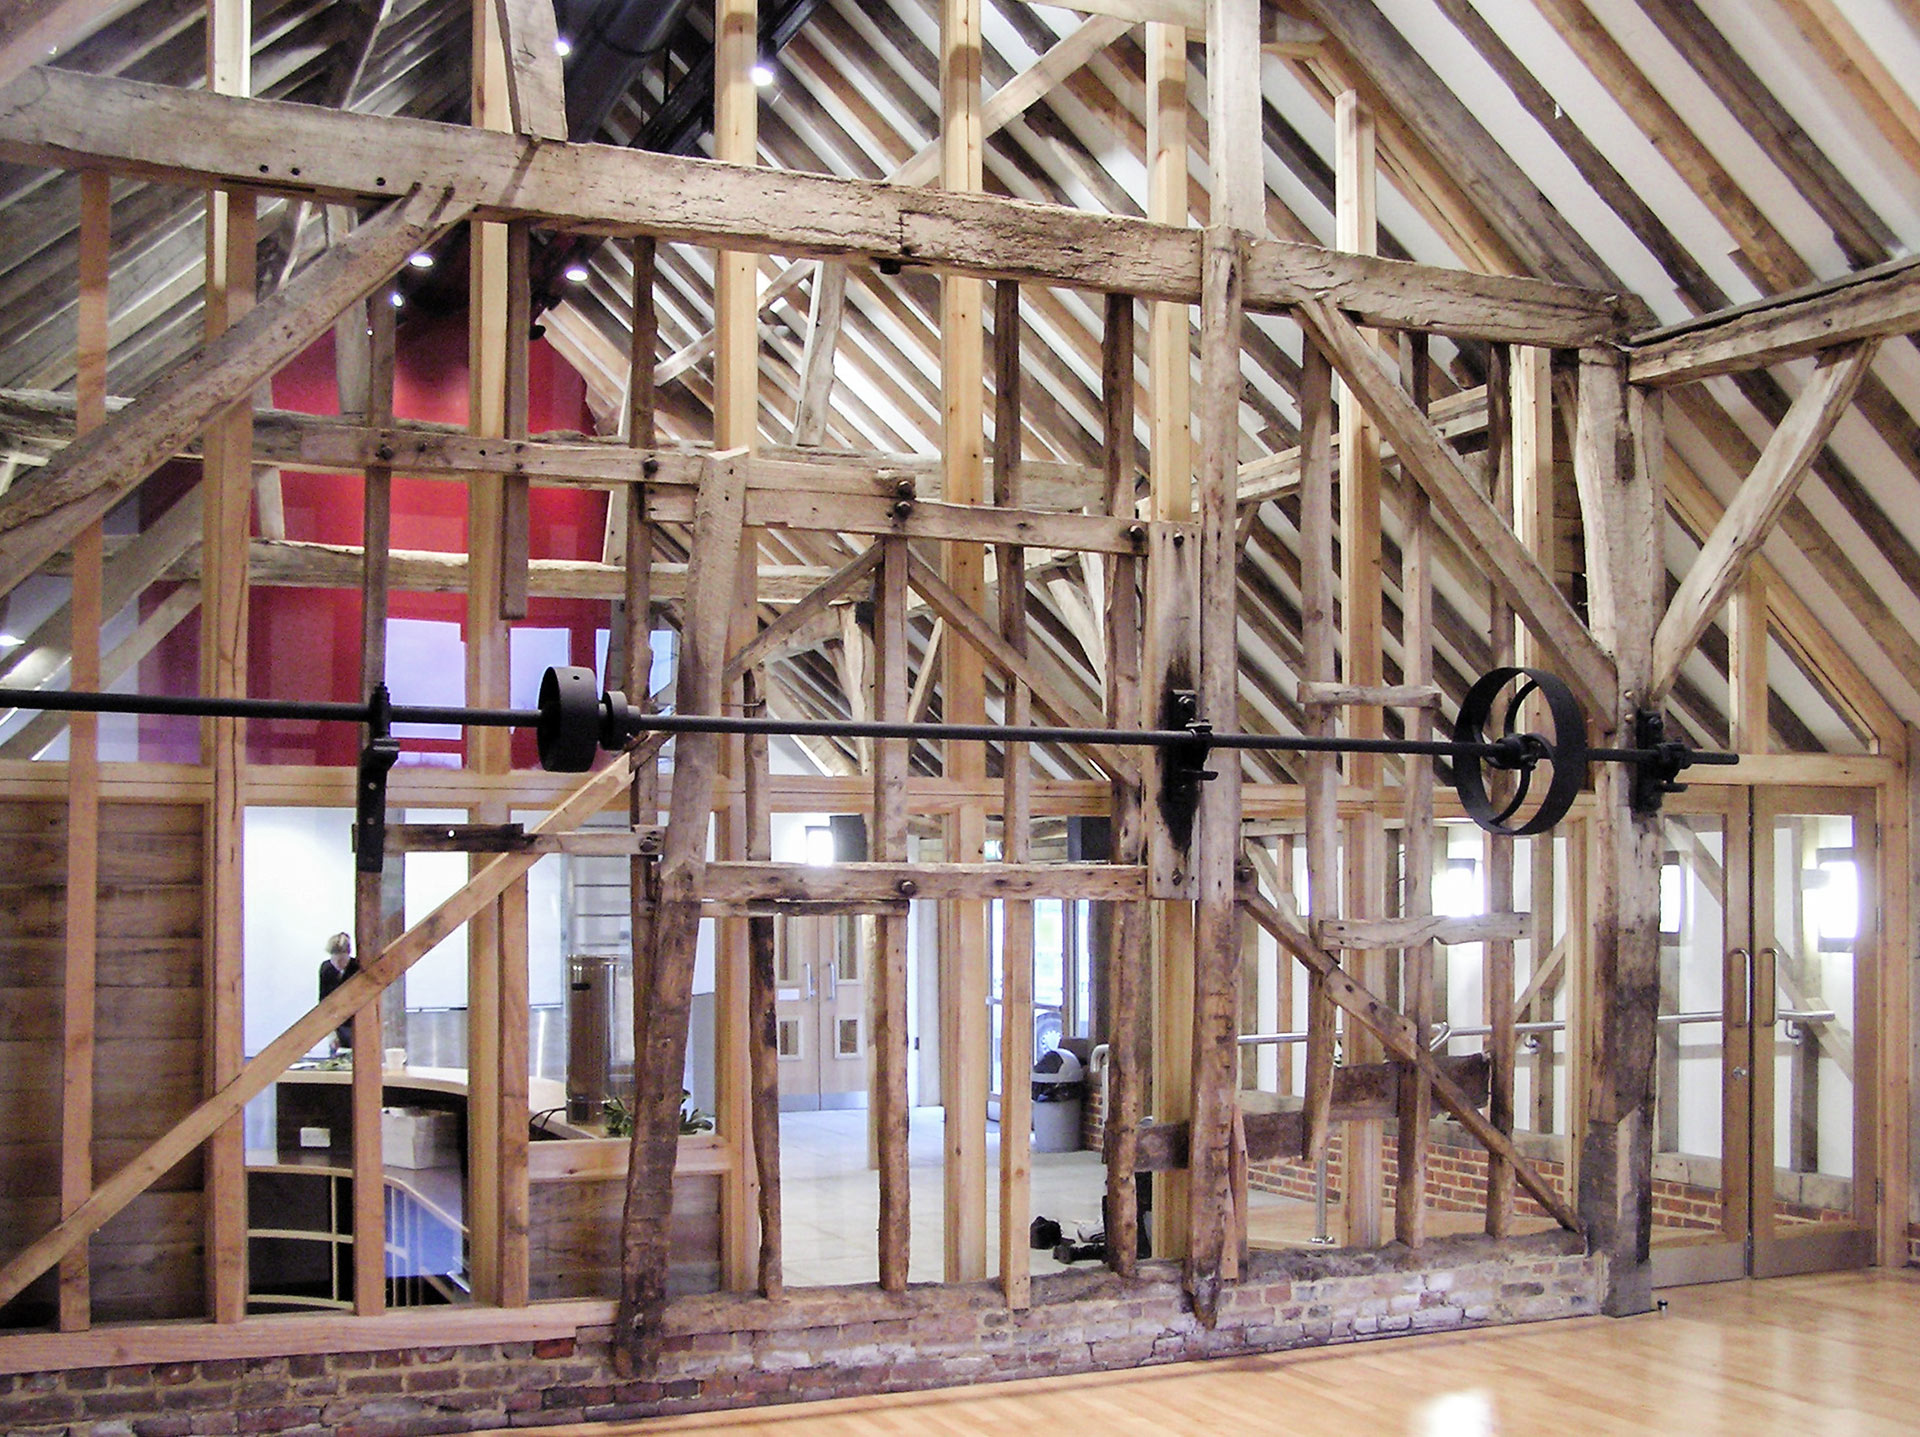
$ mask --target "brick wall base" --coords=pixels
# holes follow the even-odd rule
[[[1576,1236],[1552,1233],[1500,1242],[1480,1237],[1439,1239],[1415,1253],[1395,1246],[1372,1252],[1260,1252],[1224,1302],[1217,1328],[1202,1329],[1186,1308],[1175,1263],[1143,1263],[1141,1279],[1127,1283],[1102,1270],[1036,1276],[1030,1311],[1009,1313],[990,1284],[923,1287],[898,1295],[843,1289],[801,1290],[778,1302],[735,1296],[682,1298],[668,1311],[668,1349],[660,1373],[636,1382],[613,1374],[608,1329],[582,1329],[573,1339],[81,1369],[0,1377],[0,1430],[26,1437],[188,1437],[192,1434],[278,1434],[282,1437],[407,1437],[504,1427],[629,1420],[660,1415],[1134,1367],[1199,1358],[1239,1356],[1407,1333],[1489,1326],[1598,1313],[1605,1260],[1585,1255]]]

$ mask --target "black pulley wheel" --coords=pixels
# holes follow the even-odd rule
[[[601,704],[594,671],[583,667],[549,668],[543,677],[538,700],[539,719],[536,728],[539,758],[543,769],[552,772],[586,772],[599,751]]]
[[[1465,695],[1453,726],[1453,742],[1465,746],[1491,745],[1501,753],[1485,758],[1463,754],[1454,760],[1455,785],[1465,811],[1483,829],[1507,837],[1531,836],[1549,831],[1567,814],[1585,782],[1588,759],[1586,720],[1578,701],[1562,679],[1542,670],[1503,666],[1485,673]],[[1536,692],[1546,701],[1554,730],[1550,738],[1517,730],[1518,713],[1525,699]],[[1530,793],[1535,768],[1542,760],[1551,764],[1552,778],[1536,809],[1523,822],[1510,823]],[[1489,796],[1485,775],[1488,766],[1517,774],[1516,790],[1509,802],[1497,809]],[[1490,731],[1489,721],[1504,689],[1518,684],[1505,706],[1498,734]]]

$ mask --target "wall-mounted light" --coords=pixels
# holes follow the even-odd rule
[[[577,263],[568,266],[564,271],[564,277],[567,282],[577,284],[586,282],[589,277],[589,272],[586,266]]]
[[[572,53],[572,44],[566,36],[557,36],[554,45],[556,54],[564,59]]]

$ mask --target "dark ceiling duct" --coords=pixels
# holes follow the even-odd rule
[[[568,136],[578,143],[595,138],[615,103],[627,92],[645,65],[663,50],[691,4],[691,0],[561,0],[556,8],[559,31],[573,46],[566,68]]]

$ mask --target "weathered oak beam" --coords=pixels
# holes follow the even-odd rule
[[[1865,340],[1824,352],[1816,370],[1708,538],[1667,609],[1654,638],[1652,687],[1647,702],[1656,707],[1672,689],[1682,666],[1726,600],[1736,590],[1805,475],[1850,404],[1879,347],[1879,340]]]
[[[823,867],[793,864],[709,862],[706,867],[702,897],[728,901],[895,901],[906,897],[926,901],[980,901],[996,899],[1063,898],[1121,902],[1139,899],[1146,892],[1143,868],[1103,863],[963,864],[852,862]]]
[[[1628,370],[1631,383],[1665,387],[1743,370],[1768,367],[1849,342],[1908,334],[1920,328],[1920,257],[1909,256],[1833,280],[1634,336]]]
[[[646,232],[664,239],[793,256],[867,258],[992,278],[1027,279],[1192,303],[1200,298],[1200,237],[1191,229],[989,196],[753,169],[607,146],[543,143],[432,122],[362,115],[262,100],[246,100],[37,68],[0,93],[0,155],[22,162],[67,166],[90,163],[173,182],[246,184],[272,191],[347,199],[384,198],[410,183],[441,189],[485,219],[531,218],[590,232]],[[1618,296],[1527,279],[1489,276],[1263,240],[1248,255],[1247,308],[1274,312],[1308,299],[1322,299],[1367,322],[1564,348],[1618,336],[1624,326]]]

